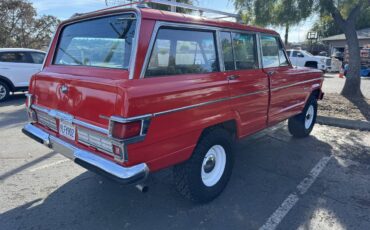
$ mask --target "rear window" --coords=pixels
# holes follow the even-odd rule
[[[106,17],[75,23],[64,27],[60,36],[57,51],[53,63],[57,65],[82,66],[88,66],[108,68],[128,69],[135,32],[136,19],[134,14],[121,14],[123,15],[118,15]]]

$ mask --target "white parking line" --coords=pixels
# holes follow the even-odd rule
[[[62,160],[57,161],[47,164],[43,165],[39,167],[33,168],[28,171],[33,172],[40,170],[54,166],[71,160],[67,159],[64,159]]]
[[[259,230],[274,230],[280,223],[284,218],[288,212],[292,209],[299,200],[299,195],[305,194],[326,166],[332,157],[331,155],[327,157],[323,157],[315,166],[310,172],[308,176],[302,180],[296,188],[298,192],[294,192],[289,195],[278,208],[269,218],[266,222]]]

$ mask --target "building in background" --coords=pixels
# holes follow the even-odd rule
[[[329,51],[332,56],[334,56],[343,61],[343,57],[345,49],[346,44],[345,35],[343,34],[338,34],[340,35],[336,35],[321,39],[323,40],[321,41],[329,45]],[[358,30],[357,33],[361,49],[367,45],[370,44],[370,28],[365,28],[367,29]]]

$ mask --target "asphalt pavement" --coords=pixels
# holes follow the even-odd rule
[[[370,229],[370,133],[320,125],[316,125],[311,136],[304,139],[295,139],[290,136],[285,126],[241,141],[237,146],[235,167],[230,182],[222,195],[209,204],[201,205],[193,204],[178,194],[174,187],[171,168],[151,175],[148,181],[149,193],[141,193],[133,186],[119,185],[82,168],[60,155],[24,136],[21,132],[21,128],[27,120],[23,103],[24,95],[12,96],[12,101],[0,105],[0,230],[34,229],[213,229]]]

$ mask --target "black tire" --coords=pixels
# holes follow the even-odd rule
[[[174,177],[177,190],[187,198],[194,202],[201,203],[205,203],[213,200],[221,193],[226,186],[230,178],[234,162],[233,149],[233,139],[229,132],[220,128],[216,128],[205,132],[201,137],[193,152],[192,157],[187,161],[174,167]],[[225,166],[220,178],[213,186],[207,186],[202,178],[202,170],[204,170],[207,165],[202,165],[208,151],[215,146],[222,146],[226,154],[226,161]],[[216,163],[214,163],[213,169],[208,173],[212,173],[213,170],[217,169]],[[217,160],[212,161],[217,162]]]
[[[10,92],[10,90],[7,84],[1,81],[0,82],[0,102],[3,102],[7,100],[9,96]],[[5,96],[4,94],[5,92]]]
[[[303,111],[299,114],[295,116],[290,118],[288,121],[288,129],[291,134],[295,137],[300,138],[307,137],[311,132],[315,124],[317,115],[317,100],[314,96],[310,96],[310,97],[307,102]],[[306,126],[306,120],[310,119],[311,117],[312,115],[312,121],[308,127],[308,122]],[[309,114],[308,111],[312,105],[313,109],[313,116],[310,112]]]

